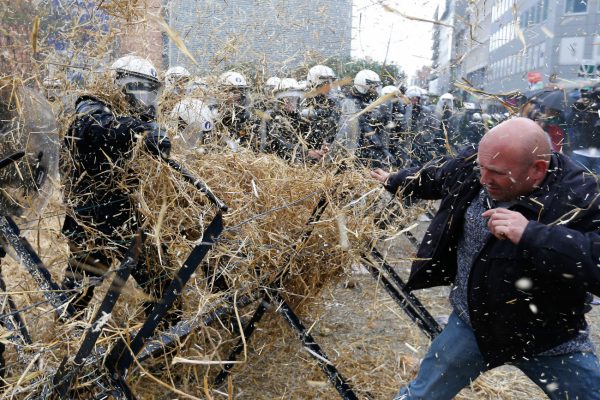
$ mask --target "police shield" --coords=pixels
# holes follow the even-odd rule
[[[0,212],[4,215],[27,217],[32,217],[39,214],[49,199],[53,186],[58,177],[59,146],[58,131],[55,117],[52,112],[51,107],[44,97],[33,90],[12,83],[0,82],[0,118],[0,160],[20,151],[25,152],[24,156],[14,162],[8,164],[0,170]]]
[[[360,110],[356,102],[352,99],[346,98],[340,103],[341,113],[338,130],[330,149],[330,157],[336,160],[340,160],[346,158],[355,156],[356,149],[358,148],[358,143],[360,132],[359,120],[357,115]]]

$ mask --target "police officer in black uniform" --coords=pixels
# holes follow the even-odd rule
[[[259,141],[255,132],[258,125],[257,119],[252,112],[253,107],[252,100],[249,94],[249,87],[245,77],[240,73],[233,71],[227,71],[220,75],[218,81],[218,87],[221,92],[222,101],[220,105],[219,115],[220,119],[219,124],[229,136],[229,138],[243,146],[251,148],[255,150],[259,148]]]
[[[386,107],[384,104],[362,114],[358,118],[358,147],[357,155],[365,166],[388,169],[392,165],[396,165],[396,160],[389,149],[389,133],[386,127],[389,121],[390,115]],[[354,79],[354,83],[349,91],[347,100],[355,103],[355,107],[360,111],[370,106],[371,103],[379,97],[381,89],[382,83],[378,74],[371,70],[364,69],[358,72]]]
[[[331,68],[324,65],[316,65],[309,69],[307,76],[307,84],[309,91],[301,106],[302,108],[301,115],[307,122],[307,127],[304,137],[310,150],[317,152],[314,154],[320,156],[327,152],[328,147],[333,141],[336,135],[340,118],[340,101],[343,96],[339,89],[333,87],[332,84],[337,77]]]
[[[93,96],[81,96],[76,103],[76,118],[70,127],[64,143],[69,159],[70,169],[66,186],[65,198],[69,207],[62,231],[68,237],[70,254],[62,288],[78,293],[72,304],[78,310],[82,310],[87,306],[93,295],[94,286],[111,265],[113,259],[121,260],[125,257],[130,240],[141,224],[131,192],[136,183],[135,177],[128,165],[139,137],[143,138],[145,149],[157,156],[167,158],[171,147],[169,140],[154,121],[156,110],[155,103],[160,85],[155,68],[148,60],[133,56],[126,56],[115,61],[111,68],[115,75],[115,83],[122,91],[127,101],[128,112],[124,115],[117,115],[108,103]],[[140,256],[140,261],[131,274],[143,289],[153,298],[158,298],[169,281],[159,274],[150,272],[144,256]],[[90,278],[90,285],[83,286],[85,276]],[[145,309],[148,313],[153,302],[148,302]]]

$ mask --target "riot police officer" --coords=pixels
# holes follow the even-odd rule
[[[218,83],[219,95],[221,98],[219,114],[220,118],[220,127],[231,139],[236,141],[243,145],[256,149],[258,147],[257,140],[254,136],[257,123],[252,113],[252,102],[248,92],[249,86],[245,77],[240,73],[233,71],[227,71],[219,76]]]
[[[307,137],[310,132],[305,121],[300,115],[299,106],[304,94],[298,82],[292,78],[283,78],[274,90],[274,107],[267,111],[267,116],[261,125],[261,147],[265,151],[273,153],[286,160],[293,162],[315,161],[320,159],[324,154],[322,150],[310,149]]]
[[[64,140],[70,170],[67,175],[65,198],[68,208],[62,231],[68,239],[70,253],[62,287],[78,294],[72,303],[76,310],[83,310],[92,298],[95,282],[99,281],[115,259],[124,259],[130,239],[141,224],[131,193],[136,182],[135,175],[131,172],[130,163],[138,137],[142,137],[145,149],[157,156],[168,158],[171,145],[167,137],[154,121],[156,112],[156,101],[160,85],[155,67],[148,60],[134,56],[125,56],[115,61],[111,66],[114,82],[126,102],[126,113],[119,116],[108,102],[93,95],[84,95],[76,100],[76,116]],[[144,256],[140,260],[132,275],[140,286],[153,298],[158,298],[168,282],[160,271],[150,272]],[[153,303],[149,302],[145,305],[148,312]],[[91,284],[83,285],[87,277]]]
[[[308,130],[304,136],[310,149],[316,151],[324,153],[332,142],[336,134],[340,117],[340,103],[341,95],[338,89],[334,88],[332,85],[336,78],[334,71],[330,68],[324,65],[316,65],[309,69],[307,76],[307,88],[309,91],[305,99],[302,104],[302,115],[308,122]]]
[[[355,153],[362,163],[370,167],[387,168],[397,162],[389,149],[389,134],[386,129],[389,113],[387,113],[385,105],[379,106],[361,114],[356,118],[357,113],[366,108],[380,95],[382,83],[378,74],[371,70],[364,69],[358,72],[354,79],[353,85],[350,89],[347,97],[342,104],[343,115],[336,141],[351,153]],[[357,123],[351,123],[357,119]]]

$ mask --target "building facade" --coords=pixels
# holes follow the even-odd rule
[[[489,47],[491,20],[492,2],[488,1],[477,1],[475,2],[470,2],[467,8],[465,17],[468,29],[464,33],[464,53],[461,59],[462,69],[461,67],[462,77],[466,79],[466,83],[477,88],[483,88],[486,83],[489,70],[488,64],[489,60]],[[477,100],[467,91],[463,91],[462,96],[463,100],[472,101]]]
[[[261,67],[267,75],[296,68],[301,65],[329,57],[349,58],[351,50],[352,0],[249,0],[229,1],[171,0],[166,5],[166,18],[171,28],[179,34],[198,64],[194,64],[173,41],[166,42],[166,58],[169,66],[181,65],[199,74],[212,74],[242,64],[250,64]]]
[[[448,91],[455,92],[454,83],[465,79],[475,87],[497,95],[517,90],[522,91],[552,83],[571,83],[582,79],[582,65],[590,67],[587,72],[597,73],[600,69],[600,0],[479,0],[470,2],[466,5],[459,0],[441,0],[438,12],[434,17],[441,24],[434,27],[434,37],[433,60],[434,72],[430,87],[430,92],[438,94]],[[468,93],[462,92],[463,100],[470,100]]]
[[[465,36],[468,28],[464,17],[466,13],[468,2],[465,0],[441,0],[435,12],[434,18],[437,22],[433,28],[433,41],[432,48],[433,52],[432,61],[432,76],[429,85],[429,93],[436,95],[440,95],[446,92],[453,91],[455,81],[461,77],[463,64],[461,62],[466,47]]]

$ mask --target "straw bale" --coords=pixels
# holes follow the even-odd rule
[[[229,205],[230,211],[225,214],[226,231],[216,249],[211,254],[211,268],[221,271],[232,290],[254,290],[266,284],[282,285],[292,298],[300,299],[317,293],[322,285],[338,279],[345,266],[360,257],[360,253],[370,242],[373,226],[371,213],[365,212],[373,205],[377,195],[372,195],[357,204],[344,208],[348,203],[373,188],[373,183],[365,177],[367,171],[349,171],[336,175],[333,166],[293,166],[271,155],[257,155],[244,150],[240,152],[224,152],[187,156],[182,163],[197,176],[202,178],[213,191]],[[214,213],[204,197],[179,177],[177,172],[154,160],[146,159],[150,166],[141,169],[147,172],[140,185],[139,201],[154,241],[166,243],[171,257],[188,251]],[[322,196],[330,202],[321,219],[312,226],[307,226],[307,222]],[[345,229],[350,242],[342,247],[337,216],[342,214],[346,222]],[[303,245],[296,249],[301,237],[309,229],[315,229]],[[166,208],[159,231],[155,232],[160,218],[160,210]]]

